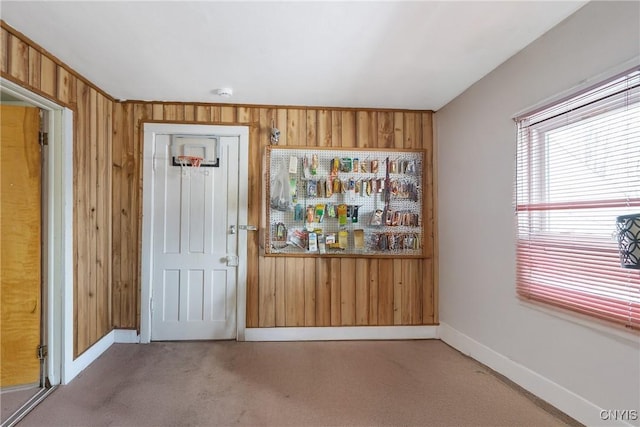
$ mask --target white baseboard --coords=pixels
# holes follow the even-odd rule
[[[140,337],[136,330],[126,329],[116,329],[112,332],[114,332],[114,343],[140,343]]]
[[[62,384],[67,384],[85,369],[94,361],[99,357],[114,343],[139,343],[140,340],[136,330],[116,329],[111,331],[83,353],[79,357],[74,360],[67,360],[65,364],[63,376],[62,380]]]
[[[388,340],[411,339],[436,339],[438,335],[438,326],[363,326],[359,327],[287,327],[265,328],[245,328],[245,341],[326,341],[349,340]]]
[[[365,326],[361,327],[289,327],[267,328],[245,328],[245,341],[324,341],[347,340],[383,340],[406,339],[438,339],[438,326]],[[72,380],[108,349],[113,343],[140,343],[140,337],[135,330],[116,329],[111,331],[77,358],[73,360],[69,359],[65,361],[62,384],[67,384]]]
[[[115,333],[113,330],[75,359],[69,358],[65,360],[64,371],[62,377],[62,384],[67,384],[72,380],[108,349],[114,342]]]
[[[444,323],[439,325],[439,339],[461,352],[480,362],[511,380],[528,391],[562,411],[576,420],[586,425],[628,426],[632,425],[622,421],[609,420],[605,421],[601,418],[602,408],[543,376],[519,364]]]

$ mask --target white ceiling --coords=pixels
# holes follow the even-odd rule
[[[507,59],[584,5],[587,1],[497,1],[412,1],[352,1],[324,2],[298,1],[221,2],[215,1],[125,1],[107,2],[85,1],[2,1],[0,5],[0,16],[8,24],[32,39],[116,99],[282,105],[426,109],[437,110]],[[213,92],[220,87],[232,87],[235,93],[229,98],[218,97]]]

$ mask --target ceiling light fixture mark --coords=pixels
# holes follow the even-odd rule
[[[228,97],[232,96],[233,92],[233,89],[231,88],[219,88],[214,91],[216,95],[223,97]]]

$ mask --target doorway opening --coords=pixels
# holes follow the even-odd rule
[[[191,340],[230,339],[244,340],[245,320],[246,316],[247,232],[254,228],[247,226],[248,160],[248,126],[228,126],[145,123],[144,128],[142,263],[141,316],[140,341],[145,344],[153,340]],[[174,163],[175,159],[186,155],[201,158],[203,164],[198,168]]]
[[[3,315],[3,333],[12,328],[16,330],[16,337],[2,341],[3,382],[1,386],[2,400],[2,427],[15,425],[64,380],[64,359],[73,355],[64,349],[72,342],[72,324],[64,318],[65,308],[71,311],[67,317],[73,319],[73,308],[65,298],[72,295],[73,266],[72,253],[72,230],[71,111],[3,78],[0,82],[0,104],[5,108],[21,113],[2,116],[2,126],[16,127],[20,123],[36,121],[35,133],[19,130],[12,134],[3,134],[3,183],[2,198],[3,244],[2,248],[3,268]],[[37,229],[37,233],[14,233],[17,237],[11,241],[3,226],[15,227],[10,218],[26,213],[34,224],[24,225],[18,220],[18,226]],[[29,139],[30,155],[11,151],[9,141],[19,148],[18,138],[28,133],[24,140]],[[5,274],[5,264],[18,273],[12,277]],[[13,360],[4,359],[5,353],[21,354]],[[12,299],[5,307],[5,286]],[[21,253],[24,261],[13,259],[9,254]],[[9,313],[9,308],[21,314],[23,320],[17,321],[14,312]],[[14,172],[4,168],[5,163],[18,167]],[[13,194],[16,188],[22,185],[25,193]],[[28,283],[33,292],[28,294],[22,293]],[[5,368],[16,376],[4,378]],[[11,180],[5,180],[5,174],[14,174]],[[17,179],[18,173],[28,177]],[[27,267],[33,272],[27,277]],[[23,321],[35,322],[28,326]],[[28,243],[32,246],[19,249]]]

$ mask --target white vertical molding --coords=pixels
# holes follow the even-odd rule
[[[73,111],[67,108],[57,107],[51,108],[44,105],[39,106],[49,112],[49,143],[45,174],[47,174],[46,182],[47,200],[46,212],[48,228],[46,238],[47,252],[46,268],[47,272],[46,294],[48,299],[42,303],[47,305],[46,316],[43,320],[45,327],[45,342],[48,348],[46,375],[52,385],[60,384],[62,375],[63,349],[66,338],[63,328],[64,306],[62,302],[66,291],[67,276],[72,274],[73,263],[72,256],[65,251],[65,247],[73,243],[73,222],[71,214],[66,209],[67,204],[73,205],[72,170],[73,130]]]
[[[149,343],[151,334],[151,282],[153,262],[152,256],[153,240],[153,197],[154,191],[153,187],[154,153],[155,129],[157,125],[145,123],[143,137],[143,181],[142,202],[143,206],[142,225],[142,243],[141,266],[141,308],[140,343]]]
[[[74,215],[73,208],[73,170],[73,116],[71,110],[65,109],[63,128],[63,141],[62,168],[60,172],[62,179],[61,185],[63,190],[62,207],[64,213],[62,221],[63,249],[63,269],[61,276],[61,293],[60,297],[61,309],[62,346],[61,350],[62,364],[61,383],[66,384],[75,377],[73,366],[74,353],[73,348],[74,338],[73,340],[74,326],[73,319],[74,315],[73,292],[74,275],[73,246],[73,219]]]
[[[241,261],[238,266],[236,298],[236,339],[239,341],[245,341],[246,315],[246,293],[247,271],[247,229],[241,229],[240,225],[247,225],[248,215],[248,171],[249,131],[248,127],[237,127],[239,138],[239,157],[238,172],[239,176],[238,185],[238,234],[238,256]]]

